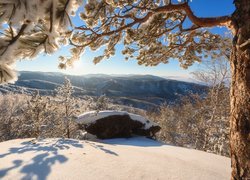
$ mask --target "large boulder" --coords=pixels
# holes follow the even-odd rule
[[[133,135],[137,135],[150,137],[154,137],[157,132],[161,129],[157,124],[139,115],[134,114],[123,111],[101,111],[99,112],[93,111],[82,114],[76,120],[80,127],[80,128],[85,130],[89,133],[95,135],[99,138],[101,139],[118,138],[125,138],[130,137]]]

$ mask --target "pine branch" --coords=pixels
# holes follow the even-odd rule
[[[20,29],[17,35],[12,38],[9,42],[10,43],[6,46],[5,50],[1,53],[1,57],[8,49],[8,48],[18,40],[25,30],[30,22],[29,21],[25,21],[27,22],[23,24]]]

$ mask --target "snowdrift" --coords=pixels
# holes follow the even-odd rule
[[[70,139],[46,139],[42,140],[22,139],[12,140],[0,143],[0,180],[15,179],[37,179],[42,180],[47,179],[52,180],[56,179],[65,180],[72,179],[70,180],[81,179],[88,180],[101,179],[105,180],[110,179],[128,180],[149,179],[160,179],[164,180],[169,179],[184,180],[188,179],[217,180],[230,179],[230,159],[228,158],[200,151],[167,145],[142,137],[134,137],[136,138],[104,140],[100,142],[85,141],[81,141]]]

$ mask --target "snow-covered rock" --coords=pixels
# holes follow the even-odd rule
[[[130,113],[123,111],[100,111],[98,112],[94,111],[90,111],[79,116],[76,121],[83,128],[89,133],[96,135],[97,137],[102,139],[122,137],[129,137],[133,135],[133,134],[137,135],[148,136],[154,136],[160,129],[160,127],[155,123],[139,115]]]
[[[98,111],[100,112],[94,111],[90,111],[80,115],[81,116],[78,116],[77,122],[83,124],[88,124],[93,123],[98,120],[109,116],[118,115],[129,115],[132,120],[138,121],[144,124],[146,124],[145,125],[144,129],[148,129],[153,126],[157,126],[157,124],[147,119],[140,115],[135,114],[126,112],[127,111],[120,111],[110,110],[106,110],[104,111]]]
[[[71,179],[76,180],[80,179],[89,180],[101,179],[106,180],[112,179],[127,180],[151,180],[155,179],[162,180],[185,180],[189,179],[196,180],[226,180],[230,179],[230,159],[225,157],[196,150],[189,149],[167,145],[142,137],[125,139],[117,139],[105,140],[101,142],[81,141],[70,139],[49,139],[34,141],[30,141],[33,139],[18,139],[0,143],[0,180],[18,180],[22,179],[43,180],[52,180],[56,179],[65,180]]]

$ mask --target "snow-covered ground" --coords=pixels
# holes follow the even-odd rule
[[[0,180],[37,179],[42,180],[46,179],[85,180],[121,180],[146,179],[153,180],[160,179],[164,180],[175,179],[179,179],[216,180],[230,179],[230,159],[228,158],[200,151],[167,145],[142,137],[137,137],[128,139],[113,139],[100,142],[85,141],[81,141],[70,139],[48,139],[36,141],[31,141],[31,139],[20,139],[8,141],[0,143]]]

